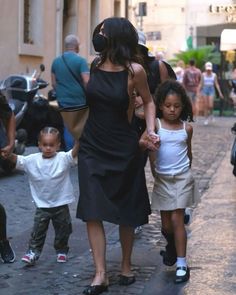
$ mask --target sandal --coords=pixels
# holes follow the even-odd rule
[[[91,286],[91,285],[86,288],[83,292],[84,295],[98,295],[104,292],[107,292],[108,290],[108,286],[103,284],[99,285],[95,285]]]
[[[119,275],[119,285],[127,286],[133,284],[136,280],[135,276],[133,275],[131,276]]]

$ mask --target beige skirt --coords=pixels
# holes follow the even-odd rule
[[[151,201],[151,206],[152,210],[162,210],[166,211],[170,210],[183,209],[188,207],[192,207],[196,206],[199,201],[200,197],[199,191],[195,181],[193,177],[191,169],[188,170],[188,171],[178,175],[162,175],[158,174],[155,178]]]

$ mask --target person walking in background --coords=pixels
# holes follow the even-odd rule
[[[164,59],[164,53],[162,51],[158,51],[157,53],[156,51],[155,59],[159,61],[163,61]]]
[[[10,153],[13,151],[15,143],[15,117],[12,110],[9,105],[5,97],[0,92],[0,161],[8,161],[7,159]],[[4,207],[0,202],[0,254],[1,258],[4,263],[10,263],[14,262],[15,258],[15,254],[13,250],[7,237],[7,215]]]
[[[191,143],[193,131],[192,126],[185,121],[193,121],[193,117],[192,108],[190,100],[181,84],[175,81],[169,80],[161,84],[156,94],[158,98],[156,105],[158,118],[156,122],[157,134],[160,138],[160,148],[155,152],[150,152],[150,160],[152,172],[155,179],[153,190],[151,205],[153,211],[159,210],[161,215],[162,234],[167,241],[166,251],[160,251],[163,258],[163,264],[170,266],[176,264],[176,270],[175,283],[181,283],[187,281],[190,276],[190,272],[186,258],[187,238],[184,223],[184,214],[185,208],[193,205],[197,200],[198,195],[195,192],[194,179],[191,171],[192,153]],[[140,140],[140,145],[143,149],[148,148],[149,144],[144,133]]]
[[[142,59],[143,65],[147,75],[147,79],[150,92],[154,99],[154,94],[157,88],[161,83],[170,78],[169,76],[167,67],[165,62],[160,60],[156,60],[154,56],[150,54],[150,53],[146,44],[146,38],[143,32],[138,30],[138,52]],[[136,93],[135,102],[135,115],[133,121],[135,125],[140,136],[142,135],[146,128],[142,97],[139,96],[139,93]]]
[[[193,116],[195,117],[197,113],[196,112],[196,104],[198,87],[199,87],[201,80],[201,71],[195,65],[195,61],[194,59],[190,59],[189,63],[189,67],[186,68],[184,72],[183,79],[183,85],[185,89],[187,94],[191,100],[193,112]]]
[[[57,262],[66,262],[69,248],[68,243],[69,237],[72,232],[72,227],[70,214],[68,205],[75,200],[73,188],[70,178],[70,167],[76,163],[75,159],[78,152],[78,142],[75,143],[73,149],[67,152],[57,152],[60,148],[61,137],[59,132],[56,128],[50,127],[46,127],[40,132],[38,145],[41,152],[25,156],[21,156],[12,154],[8,157],[12,162],[16,164],[16,169],[25,171],[29,178],[29,182],[32,196],[36,205],[36,210],[34,218],[34,224],[30,239],[27,253],[20,259],[29,266],[33,266],[40,256],[44,245],[50,220],[51,220],[55,231],[54,247],[57,255]]]
[[[147,76],[148,84],[150,92],[153,98],[156,90],[160,84],[168,79],[176,79],[175,74],[173,70],[169,64],[162,59],[156,60],[154,56],[150,54],[150,53],[146,44],[146,38],[144,32],[138,30],[138,38],[139,36],[138,45],[138,49],[143,61],[144,68],[146,72]],[[135,111],[134,116],[132,121],[138,133],[140,137],[146,129],[146,125],[143,106],[143,102],[141,97],[136,92],[135,103]],[[148,153],[146,150],[144,153],[144,168],[148,157]],[[142,227],[140,226],[135,229],[135,234],[138,234],[142,232]]]
[[[185,68],[185,64],[183,60],[179,60],[177,63],[177,67],[175,68],[175,72],[177,79],[177,81],[181,84],[183,83],[183,79]]]
[[[145,179],[142,156],[139,147],[139,138],[137,132],[131,124],[134,111],[134,90],[142,97],[150,147],[156,150],[157,140],[155,133],[155,106],[149,90],[145,71],[139,62],[137,49],[138,45],[138,33],[128,19],[116,17],[104,19],[95,29],[93,35],[93,43],[95,51],[99,52],[99,57],[93,65],[90,78],[87,87],[87,98],[90,110],[89,115],[80,142],[78,162],[79,173],[80,196],[77,209],[77,217],[86,222],[89,240],[92,251],[95,267],[95,275],[90,285],[84,290],[83,294],[96,295],[108,290],[108,278],[106,266],[106,240],[103,221],[119,224],[119,230],[122,253],[121,272],[119,278],[119,285],[129,285],[135,282],[135,276],[131,270],[131,258],[134,235],[134,228],[148,222],[148,217],[151,212]]]
[[[204,125],[208,125],[209,121],[209,119],[214,120],[213,115],[214,102],[215,92],[215,86],[217,90],[221,99],[223,99],[224,98],[219,85],[217,75],[212,71],[213,67],[211,62],[206,62],[205,65],[205,70],[202,74],[201,76],[201,80],[200,84],[198,88],[198,92],[202,91],[201,92],[201,94],[204,100],[205,107],[204,108],[204,114],[205,118]]]
[[[51,74],[52,86],[56,93],[57,101],[60,108],[81,107],[86,104],[86,99],[85,90],[87,83],[89,79],[89,70],[88,65],[86,59],[79,55],[79,39],[74,35],[71,34],[66,36],[64,42],[64,46],[65,50],[63,54],[53,60],[51,68]],[[67,150],[71,149],[73,145],[73,141],[72,137],[68,132],[67,128],[65,128],[65,140],[67,148],[65,149]]]
[[[4,207],[1,203],[0,205],[0,252],[1,260],[5,263],[11,263],[15,261],[15,253],[11,246],[11,245],[8,239],[7,238],[7,215]]]

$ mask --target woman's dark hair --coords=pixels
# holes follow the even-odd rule
[[[160,108],[164,103],[167,96],[171,94],[175,94],[179,96],[181,98],[182,104],[183,106],[182,111],[180,116],[181,120],[186,121],[193,122],[193,116],[192,105],[189,97],[188,97],[184,88],[179,82],[172,80],[168,80],[160,84],[155,94],[156,112],[156,117],[160,118],[164,117]]]
[[[104,26],[103,29],[104,34],[107,38],[107,48],[100,53],[100,61],[98,64],[98,66],[104,63],[108,57],[112,63],[124,66],[128,71],[131,62],[136,62],[140,63],[140,59],[138,53],[137,46],[138,48],[138,36],[137,32],[135,28],[130,21],[125,18],[117,17],[111,17],[106,19],[102,22],[95,28],[93,33],[93,37],[100,32],[101,27]]]

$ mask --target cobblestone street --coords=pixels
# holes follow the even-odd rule
[[[186,284],[177,286],[173,284],[175,268],[163,266],[159,252],[165,244],[160,232],[160,222],[159,215],[151,215],[149,224],[145,225],[141,234],[136,237],[133,255],[133,268],[138,282],[128,287],[122,287],[118,285],[120,250],[117,227],[106,223],[107,241],[108,245],[107,250],[108,272],[110,283],[108,294],[147,295],[231,295],[236,294],[236,236],[234,231],[236,222],[236,192],[235,179],[232,173],[232,167],[229,162],[230,150],[234,138],[230,130],[236,118],[216,117],[216,121],[205,127],[201,118],[194,124],[194,132],[192,145],[193,153],[192,169],[198,182],[201,195],[201,202],[195,210],[192,224],[187,229],[189,238],[188,247],[188,259],[191,272],[190,281]],[[27,178],[23,173],[16,171],[10,176],[0,175],[0,201],[6,208],[8,215],[8,234],[11,238],[11,243],[16,253],[17,258],[15,264],[0,264],[0,295],[75,295],[82,294],[84,287],[90,283],[94,271],[91,253],[88,244],[85,225],[75,217],[76,202],[70,206],[73,223],[73,233],[70,240],[69,262],[62,264],[56,263],[56,257],[53,247],[54,234],[51,226],[41,258],[34,267],[25,267],[21,261],[21,257],[27,248],[27,243],[30,235],[34,213],[34,205],[30,196]],[[148,188],[151,193],[153,181],[148,164],[146,172]],[[78,192],[77,171],[74,167],[71,174],[75,190]],[[35,150],[29,147],[29,151]]]

